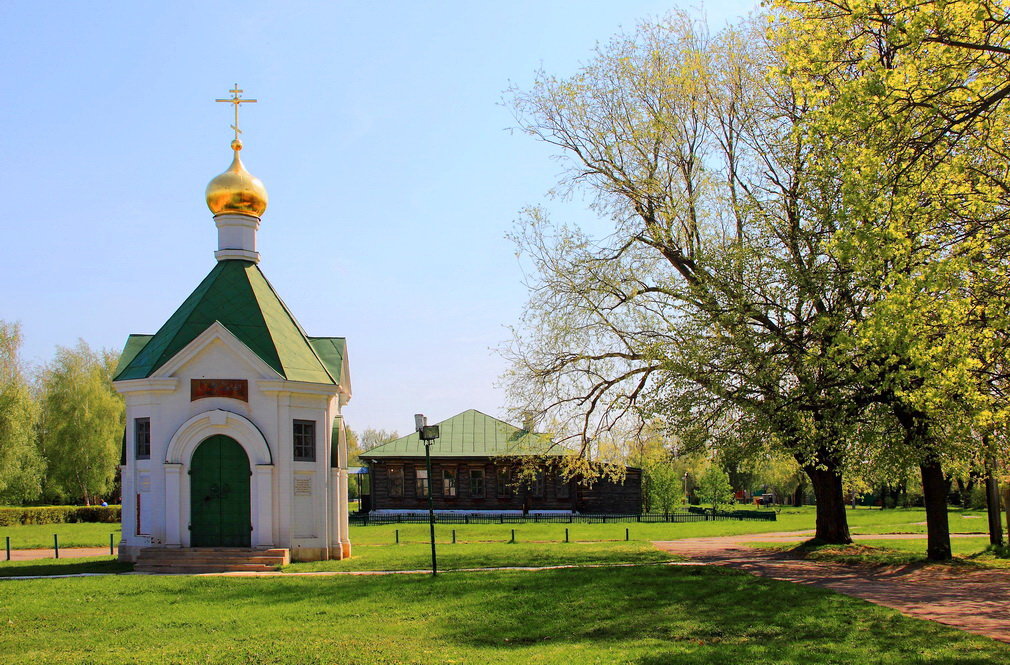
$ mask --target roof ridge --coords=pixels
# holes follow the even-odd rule
[[[258,264],[254,264],[255,269],[273,295],[277,300],[281,307],[302,337],[306,346],[324,372],[330,379],[333,384],[337,385],[339,382],[332,375],[319,355],[312,344],[309,337],[297,319],[281,297],[270,281],[259,267]],[[268,324],[267,330],[274,344],[275,348],[279,348],[277,342],[269,325]],[[288,378],[285,371],[285,378]]]

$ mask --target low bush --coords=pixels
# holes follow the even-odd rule
[[[50,524],[92,522],[99,523],[116,523],[121,521],[121,506],[46,506],[44,507],[0,507],[0,526],[11,526],[35,524]]]

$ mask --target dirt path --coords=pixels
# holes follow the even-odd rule
[[[998,570],[965,571],[943,566],[853,566],[796,559],[788,554],[746,547],[746,543],[765,542],[788,542],[811,537],[812,531],[760,534],[654,542],[659,549],[708,564],[732,566],[756,575],[826,588],[895,609],[907,615],[931,620],[1010,643],[1010,571]],[[873,540],[925,538],[925,534],[868,534],[853,536],[854,540]],[[952,534],[952,537],[978,537],[978,534]]]
[[[111,556],[109,547],[73,548],[64,548],[60,547],[60,558],[77,558],[88,557]],[[55,557],[55,551],[52,549],[28,549],[26,550],[11,550],[11,561],[21,561],[41,559],[51,559]],[[6,560],[6,553],[0,548],[0,560]]]

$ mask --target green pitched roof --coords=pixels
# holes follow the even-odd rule
[[[431,457],[508,456],[554,454],[564,454],[564,450],[557,446],[552,448],[550,436],[529,432],[475,410],[471,409],[438,423],[441,435],[431,446]],[[361,458],[408,457],[424,457],[425,450],[417,432],[375,447],[361,454]]]
[[[311,342],[255,263],[238,260],[221,260],[156,334],[151,337],[117,373],[116,380],[146,378],[167,362],[215,322],[219,322],[267,364],[288,380],[333,384],[338,380],[327,371],[327,365],[316,353]],[[135,337],[139,339],[145,336],[131,336],[124,351],[124,357]]]
[[[117,375],[124,370],[151,339],[154,335],[131,334],[128,339],[120,356],[115,373]]]
[[[342,337],[310,337],[309,341],[316,354],[336,383],[342,383],[343,362],[346,346],[346,340]]]

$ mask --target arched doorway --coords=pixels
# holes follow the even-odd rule
[[[192,547],[249,547],[251,542],[250,470],[248,455],[240,444],[232,438],[222,435],[214,435],[201,442],[192,456],[190,474],[191,502],[190,539]]]

